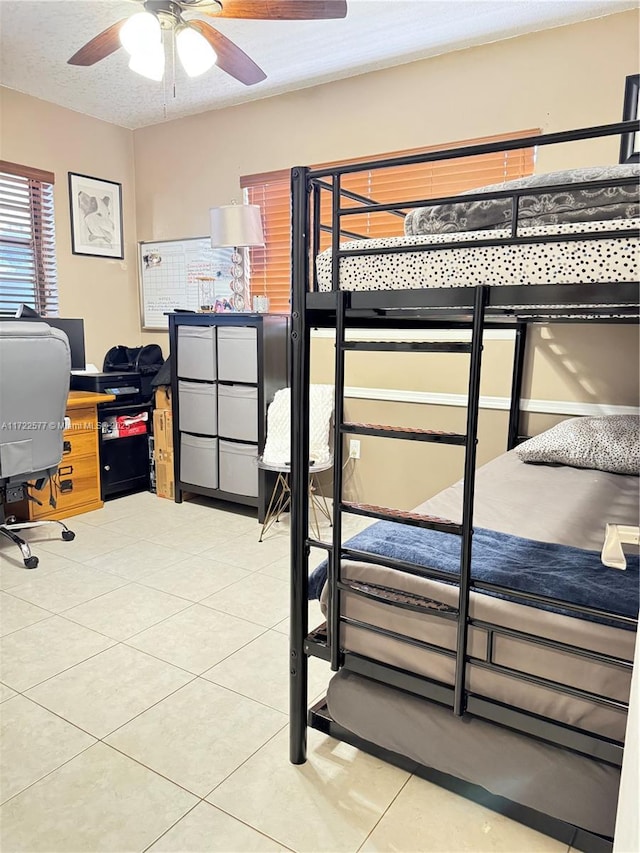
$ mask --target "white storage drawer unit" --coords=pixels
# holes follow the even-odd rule
[[[169,315],[169,337],[174,368],[172,382],[174,449],[175,501],[182,502],[184,494],[201,495],[257,508],[259,521],[263,522],[276,479],[276,473],[258,467],[257,461],[265,445],[267,408],[277,390],[286,387],[288,380],[289,319],[286,315],[238,313],[204,313],[174,312]]]
[[[193,326],[185,325],[178,328],[177,341],[177,376],[186,379],[197,379],[207,381],[216,381],[216,326]]]
[[[180,480],[185,483],[212,489],[218,489],[218,439],[192,435],[182,432],[180,444]]]
[[[218,380],[231,382],[257,383],[258,375],[257,332],[256,327],[240,326],[220,326],[218,330]]]
[[[218,434],[217,424],[218,420],[217,409],[217,385],[214,383],[194,382],[179,379],[178,384],[179,408],[179,429],[186,432],[214,436]]]
[[[245,385],[220,385],[218,387],[218,434],[222,437],[235,439],[241,441],[258,442],[258,388]]]
[[[221,439],[219,443],[219,486],[221,490],[228,492],[251,497],[257,497],[259,493],[259,482],[257,462],[257,445],[245,444],[225,441]]]

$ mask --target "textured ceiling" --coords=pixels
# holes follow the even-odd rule
[[[189,79],[176,61],[174,98],[171,67],[162,83],[154,83],[127,69],[128,56],[121,49],[92,67],[71,67],[66,62],[83,44],[110,25],[142,8],[137,0],[0,0],[0,82],[5,86],[131,129],[266,97],[450,51],[637,7],[637,0],[349,0],[347,19],[309,22],[220,20],[214,24],[255,60],[267,74],[267,80],[248,88],[215,67],[198,79]]]

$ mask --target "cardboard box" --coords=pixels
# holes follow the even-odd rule
[[[167,385],[158,387],[155,392],[155,409],[172,410],[171,391],[171,387]]]
[[[156,449],[154,456],[156,462],[164,462],[173,464],[173,452],[161,449]]]
[[[155,409],[153,415],[154,439],[156,449],[166,452],[173,452],[173,426],[172,411],[167,409]]]
[[[156,493],[158,497],[174,500],[175,496],[174,467],[173,454],[156,451],[155,467],[156,475]]]

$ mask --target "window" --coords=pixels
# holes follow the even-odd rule
[[[13,314],[21,303],[27,304],[43,316],[58,316],[58,297],[55,249],[55,233],[53,199],[54,174],[0,160],[0,314]]]
[[[250,249],[250,286],[252,295],[266,295],[269,299],[271,313],[290,313],[291,267],[291,230],[290,175],[289,169],[277,172],[267,173],[241,178],[241,186],[246,192],[248,203],[259,205],[262,212],[263,227],[265,246]]]
[[[393,167],[343,176],[341,188],[382,203],[414,198],[418,199],[437,198],[533,174],[534,166],[534,149],[529,148],[430,163],[420,163],[404,167]],[[267,295],[270,300],[270,311],[280,313],[290,311],[291,229],[290,176],[289,170],[241,177],[241,185],[246,192],[248,203],[261,205],[266,247],[251,250],[251,288],[253,294]],[[365,237],[398,236],[403,234],[403,216],[386,212],[341,218],[341,228]],[[394,153],[380,156],[395,156],[432,151],[444,148],[530,137],[540,133],[537,129]],[[331,202],[329,192],[322,194],[321,219],[324,225],[331,225]],[[321,236],[321,249],[330,246],[330,235],[324,232]],[[367,157],[343,162],[353,164],[375,158]]]

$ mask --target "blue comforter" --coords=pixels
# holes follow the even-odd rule
[[[472,554],[472,579],[504,585],[511,589],[539,594],[633,618],[638,616],[639,588],[639,556],[627,554],[627,571],[621,571],[603,566],[598,552],[530,540],[490,530],[477,528],[474,532]],[[345,543],[347,547],[406,561],[420,566],[434,568],[455,576],[459,574],[461,538],[455,535],[383,521],[369,527]],[[319,598],[327,576],[326,560],[312,572],[309,581],[309,598]],[[553,605],[537,605],[544,609],[569,615],[578,615]],[[608,620],[595,616],[581,616],[592,621],[608,624]]]

